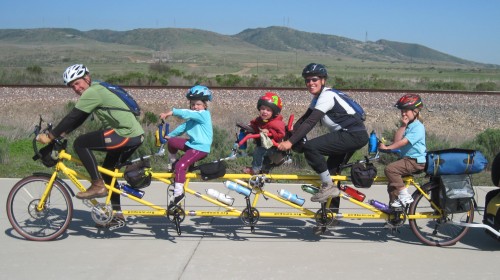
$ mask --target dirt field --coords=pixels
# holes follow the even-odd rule
[[[427,131],[451,143],[460,143],[472,139],[479,133],[488,128],[500,129],[500,95],[452,94],[440,94],[430,92],[421,94],[425,105],[430,111],[424,110],[422,114]],[[23,133],[30,132],[39,114],[49,121],[59,122],[61,116],[54,115],[54,108],[65,105],[71,100],[75,101],[77,97],[70,89],[62,88],[12,88],[0,87],[0,109],[1,113],[0,130],[1,135],[12,135],[12,130]],[[212,112],[215,125],[227,129],[232,129],[237,121],[247,121],[256,116],[256,102],[259,96],[264,94],[266,90],[214,90],[214,101],[209,105]],[[386,130],[392,130],[398,122],[399,111],[393,107],[401,93],[346,91],[352,96],[364,107],[367,113],[367,119],[366,124],[370,131],[374,129],[379,135]],[[158,114],[172,107],[186,108],[187,103],[184,97],[184,90],[162,89],[135,89],[130,91],[141,105],[143,112],[151,112]],[[278,92],[283,100],[284,107],[282,112],[286,119],[292,113],[297,118],[305,111],[311,98],[310,94],[306,90],[300,91],[287,90]]]

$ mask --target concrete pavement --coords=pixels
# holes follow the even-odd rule
[[[384,229],[382,220],[342,220],[339,226],[324,236],[318,237],[312,234],[311,228],[314,223],[312,219],[261,219],[254,234],[247,227],[243,227],[239,218],[186,217],[182,225],[183,234],[178,237],[171,222],[161,217],[127,217],[127,227],[112,232],[95,228],[88,209],[78,199],[74,199],[74,217],[67,233],[57,240],[49,242],[33,242],[22,239],[11,227],[6,216],[4,205],[0,213],[0,227],[4,233],[0,237],[0,269],[3,279],[100,279],[313,279],[319,277],[330,279],[467,279],[498,279],[498,266],[500,243],[487,236],[482,229],[473,229],[455,246],[439,248],[422,245],[411,232],[408,223],[395,235]],[[166,187],[154,182],[146,191],[145,198],[155,203],[166,204]],[[240,206],[244,202],[241,196],[224,188],[221,182],[211,183],[196,183],[195,188],[202,192],[209,187],[224,191],[236,199]],[[301,191],[297,184],[270,184],[269,188],[285,188],[306,198],[306,207],[318,207],[309,200],[310,195]],[[385,186],[374,186],[368,190],[360,190],[369,198],[386,201]],[[0,202],[5,204],[7,194],[17,179],[0,179]],[[483,208],[485,194],[491,188],[477,187],[476,191],[478,203]],[[188,196],[187,205],[200,205],[202,200]],[[341,212],[351,211],[354,206],[342,201]],[[482,213],[476,213],[476,223],[482,220]],[[129,204],[126,199],[121,198],[123,206]],[[270,203],[268,207],[279,207]]]

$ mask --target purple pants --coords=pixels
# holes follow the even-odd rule
[[[186,180],[186,175],[187,171],[191,165],[200,160],[206,157],[208,153],[193,149],[185,145],[187,139],[178,137],[174,137],[169,139],[167,144],[169,152],[173,154],[179,151],[185,151],[184,155],[175,163],[175,167],[174,171],[175,175],[175,183],[184,183]]]

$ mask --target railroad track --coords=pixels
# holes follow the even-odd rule
[[[375,92],[398,93],[409,93],[422,94],[426,93],[445,94],[457,94],[490,95],[498,95],[500,92],[496,91],[467,91],[445,90],[427,90],[387,89],[366,89],[362,88],[356,89],[346,89],[336,88],[342,91],[351,92],[368,92],[366,93]],[[306,87],[228,87],[210,86],[211,89],[216,90],[240,90],[245,91],[245,90],[268,91],[304,91]],[[173,90],[178,89],[188,89],[192,86],[146,86],[130,85],[122,87],[133,90],[134,89],[146,90],[149,89],[169,89]],[[46,89],[55,88],[68,88],[63,85],[24,85],[20,84],[12,85],[6,84],[8,85],[0,85],[0,87],[11,88],[48,88]]]

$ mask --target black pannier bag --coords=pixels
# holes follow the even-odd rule
[[[203,180],[207,180],[214,179],[222,177],[226,174],[226,163],[223,161],[215,161],[208,163],[202,164],[196,167],[196,169],[200,170],[200,175]]]
[[[439,199],[440,197],[440,202],[441,208],[445,210],[446,213],[457,213],[466,212],[470,210],[473,202],[474,192],[472,184],[470,175],[464,174],[458,175],[440,175],[440,187],[441,189]]]
[[[142,159],[127,166],[124,173],[124,177],[127,182],[132,188],[137,189],[145,188],[151,184],[151,167],[149,159]]]
[[[375,166],[371,163],[355,163],[351,168],[351,180],[355,187],[360,188],[370,188],[374,181],[374,180],[377,175],[377,170]]]

